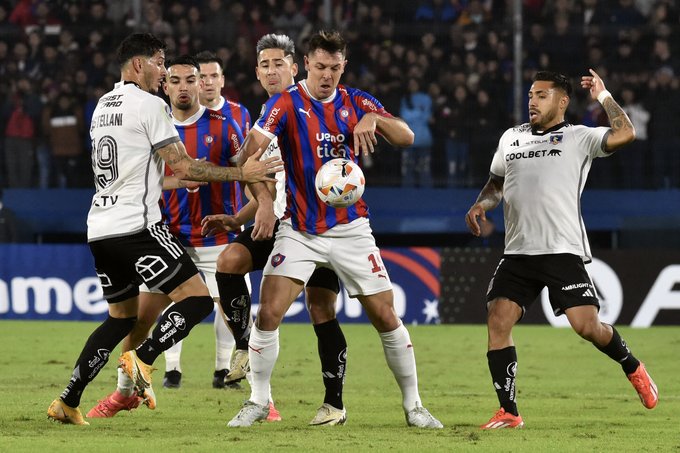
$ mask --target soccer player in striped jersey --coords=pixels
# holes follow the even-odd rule
[[[336,318],[335,305],[340,288],[337,275],[329,268],[317,268],[305,286],[305,294],[309,313],[318,341],[318,349],[325,392],[324,401],[309,425],[343,425],[347,417],[342,397],[347,358],[347,342]],[[263,269],[274,245],[274,238],[264,241],[254,241],[251,236],[252,226],[239,234],[235,241],[224,249],[218,258],[216,275],[222,305],[227,313],[229,325],[236,338],[236,347],[227,381],[245,378],[248,367],[248,342],[251,325],[251,301],[245,278],[246,273]],[[299,68],[294,60],[295,48],[292,39],[285,35],[268,34],[262,37],[256,45],[257,62],[256,73],[259,81],[270,96],[277,94],[293,84]],[[251,199],[248,206],[235,216],[221,215],[208,216],[204,220],[205,232],[239,228],[254,217],[256,201]],[[286,204],[285,174],[278,173],[275,188],[275,213],[278,219],[284,216]],[[281,156],[277,140],[272,140],[263,156]],[[280,419],[280,415],[271,408],[267,420]]]
[[[122,77],[112,90],[99,100],[90,129],[93,146],[92,160],[96,189],[88,216],[88,241],[109,310],[108,318],[87,338],[64,393],[52,402],[47,411],[48,418],[66,424],[87,425],[78,407],[85,388],[98,374],[119,342],[130,333],[137,321],[139,285],[142,281],[152,288],[158,288],[178,302],[164,314],[148,339],[134,351],[125,351],[118,360],[134,383],[136,391],[150,408],[155,408],[156,400],[151,384],[152,364],[161,352],[188,335],[193,327],[212,312],[214,303],[196,267],[182,246],[163,223],[159,204],[162,188],[164,161],[178,178],[202,181],[276,181],[266,175],[280,169],[276,160],[259,161],[260,151],[241,168],[216,166],[190,158],[173,125],[169,107],[159,98],[154,96],[166,75],[163,42],[150,34],[135,33],[124,39],[116,51]]]
[[[245,137],[251,126],[251,117],[246,107],[239,103],[225,98],[221,95],[221,91],[224,87],[225,79],[222,63],[218,57],[213,53],[209,51],[202,51],[195,55],[195,58],[199,64],[201,69],[201,79],[203,82],[200,94],[200,103],[210,109],[222,112],[225,116],[229,113],[237,122],[241,128]]]
[[[475,236],[481,235],[478,219],[485,220],[485,212],[494,209],[503,199],[506,234],[504,255],[492,277],[486,297],[488,313],[488,364],[501,408],[481,429],[518,428],[525,424],[517,409],[515,381],[517,369],[517,356],[511,333],[512,329],[544,288],[548,288],[552,307],[556,315],[566,315],[574,331],[619,364],[635,388],[644,406],[652,410],[657,404],[658,390],[642,363],[636,359],[615,328],[600,321],[598,316],[599,304],[595,288],[584,266],[592,257],[580,211],[580,197],[593,159],[609,156],[622,146],[635,140],[635,131],[630,119],[605,88],[602,79],[591,68],[590,75],[581,77],[581,86],[589,91],[591,98],[601,103],[609,119],[610,127],[590,127],[570,124],[564,120],[572,89],[569,80],[561,74],[545,71],[536,74],[528,95],[529,122],[509,129],[502,136],[492,161],[489,180],[465,218],[468,227]]]
[[[314,186],[315,174],[323,163],[337,157],[358,160],[357,153],[371,153],[377,143],[376,131],[396,146],[409,146],[413,141],[413,133],[403,121],[390,115],[376,99],[367,93],[338,84],[346,64],[346,43],[339,33],[321,31],[311,36],[305,59],[306,79],[270,98],[243,145],[242,160],[277,138],[286,169],[286,211],[277,231],[274,248],[265,267],[258,314],[249,340],[249,354],[252,376],[251,397],[228,425],[232,427],[246,427],[266,418],[270,378],[278,356],[279,344],[278,327],[285,313],[317,267],[331,268],[337,273],[350,295],[358,298],[380,336],[387,362],[395,377],[402,393],[402,404],[408,425],[425,428],[442,428],[442,424],[422,406],[418,389],[415,356],[408,332],[394,311],[392,285],[371,232],[366,203],[362,200],[347,208],[330,208],[317,198]],[[257,240],[271,237],[276,221],[271,194],[265,184],[251,184],[250,188],[258,204],[252,236]]]

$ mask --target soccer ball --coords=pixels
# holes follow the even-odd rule
[[[361,197],[364,191],[365,185],[365,179],[361,168],[355,163],[349,160],[341,158],[336,158],[325,163],[318,171],[315,180],[315,186],[318,197],[326,204],[335,208],[345,208],[350,206],[357,202]]]

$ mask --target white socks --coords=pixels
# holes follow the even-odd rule
[[[117,388],[120,393],[126,397],[130,397],[134,392],[134,383],[120,367],[117,369],[118,377]]]
[[[235,342],[233,335],[227,326],[219,308],[215,313],[214,325],[216,354],[215,359],[215,370],[220,370],[229,369],[232,352]]]
[[[400,324],[398,328],[390,332],[378,333],[381,339],[386,360],[389,367],[393,373],[402,392],[404,410],[408,412],[416,407],[422,405],[418,391],[417,375],[415,357],[409,334],[404,325]]]
[[[182,341],[180,341],[165,351],[164,350],[164,355],[166,364],[165,368],[166,372],[174,370],[181,372],[180,358],[181,354],[182,346]]]
[[[251,386],[251,395],[250,400],[259,405],[268,405],[270,400],[270,381],[273,369],[278,357],[279,351],[279,329],[272,331],[262,331],[253,325],[249,342],[249,355],[252,379]]]

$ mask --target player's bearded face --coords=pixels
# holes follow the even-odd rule
[[[151,93],[157,93],[166,77],[165,60],[164,51],[159,51],[150,58],[142,60],[143,68],[143,73],[144,83],[147,89]]]
[[[305,57],[305,68],[308,72],[307,79],[307,86],[313,96],[319,99],[324,99],[331,96],[339,83],[341,75],[343,74],[346,63],[344,56],[340,51],[332,54],[324,50],[318,49],[311,54]]]
[[[545,129],[551,127],[561,121],[559,104],[560,106],[561,93],[552,87],[551,82],[543,81],[536,81],[532,86],[529,92],[529,100],[528,104],[529,116],[529,120],[532,127],[540,129]]]

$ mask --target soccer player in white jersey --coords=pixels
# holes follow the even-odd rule
[[[610,127],[591,127],[572,125],[564,120],[571,93],[571,84],[565,76],[547,71],[537,72],[528,94],[529,122],[509,129],[502,136],[492,161],[489,180],[464,218],[474,236],[480,236],[480,221],[485,222],[485,212],[493,209],[503,200],[506,233],[504,254],[491,280],[487,294],[488,364],[501,407],[481,429],[520,428],[524,423],[517,409],[515,381],[517,369],[517,357],[511,331],[544,287],[548,288],[552,307],[556,315],[566,315],[574,331],[621,365],[645,407],[651,409],[657,405],[658,390],[642,363],[636,359],[613,326],[602,323],[598,316],[599,305],[594,285],[584,267],[592,258],[580,209],[580,196],[593,160],[599,157],[608,157],[619,148],[635,139],[635,131],[628,117],[606,89],[601,78],[591,68],[590,75],[581,77],[581,86],[589,90],[591,97],[601,103],[609,119]]]
[[[173,124],[169,108],[160,98],[155,96],[166,75],[163,42],[152,35],[137,33],[125,38],[116,52],[121,70],[121,81],[100,99],[94,112],[90,132],[93,144],[92,159],[96,190],[88,216],[88,241],[109,309],[109,316],[89,337],[77,361],[68,385],[62,394],[52,402],[47,411],[49,419],[69,424],[86,425],[78,406],[84,390],[107,362],[112,350],[132,329],[137,318],[139,286],[142,282],[151,288],[158,288],[178,302],[162,316],[152,335],[135,351],[124,352],[118,361],[134,382],[138,393],[152,410],[157,403],[151,385],[152,364],[161,352],[188,335],[191,329],[213,310],[213,301],[196,267],[177,239],[172,236],[162,221],[159,207],[165,162],[178,178],[202,181],[274,181],[268,174],[281,170],[277,160],[258,161],[261,152],[240,168],[216,166],[189,158]]]
[[[415,355],[408,331],[394,312],[392,286],[371,232],[366,204],[362,199],[351,207],[334,209],[323,204],[316,195],[313,182],[315,174],[323,162],[339,156],[355,160],[360,152],[372,152],[377,141],[375,133],[379,133],[396,146],[410,146],[413,142],[413,133],[403,121],[390,115],[377,100],[367,93],[338,84],[346,64],[346,44],[340,33],[320,31],[310,37],[305,59],[306,79],[271,97],[266,103],[262,114],[247,136],[242,149],[243,159],[277,138],[286,167],[286,213],[277,230],[274,248],[264,269],[259,311],[249,339],[249,356],[252,375],[251,396],[236,416],[227,425],[231,427],[248,427],[268,416],[267,402],[270,380],[279,350],[279,325],[285,313],[300,293],[317,267],[329,267],[339,275],[350,295],[358,297],[380,337],[387,362],[402,392],[402,405],[408,426],[440,429],[443,425],[422,406],[418,388]],[[276,221],[271,195],[264,184],[249,185],[258,204],[252,236],[257,240],[271,237]]]
[[[335,305],[340,288],[337,275],[329,268],[317,268],[305,286],[305,294],[309,313],[318,341],[318,349],[325,392],[324,401],[309,425],[317,426],[342,425],[347,417],[342,397],[347,361],[347,342],[336,318]],[[232,307],[228,323],[237,339],[236,349],[233,355],[227,382],[243,378],[248,368],[248,344],[251,316],[250,311],[251,301],[244,277],[246,273],[263,269],[274,245],[274,238],[256,241],[251,237],[253,229],[252,225],[237,236],[235,241],[225,248],[218,259],[216,276],[223,306]],[[270,97],[293,85],[299,68],[294,60],[295,47],[291,38],[285,35],[267,34],[258,40],[256,47],[257,61],[256,76]],[[220,215],[207,216],[204,220],[204,232],[238,229],[253,218],[257,201],[253,199],[236,216]],[[276,174],[274,210],[278,219],[284,217],[286,202],[284,172]],[[277,140],[273,139],[262,157],[282,155]],[[266,420],[277,420],[281,417],[270,402],[270,412]]]

